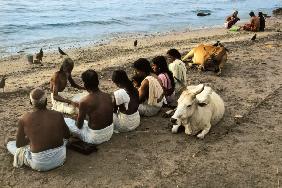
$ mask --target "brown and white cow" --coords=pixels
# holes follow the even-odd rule
[[[195,64],[199,66],[200,69],[204,71],[207,70],[212,70],[218,74],[216,75],[220,75],[223,67],[225,63],[227,60],[227,52],[228,50],[218,41],[217,43],[213,45],[205,44],[201,44],[198,46],[192,49],[187,55],[182,58],[182,61],[186,61],[190,59],[192,59],[193,64],[188,64],[191,66],[195,65]]]

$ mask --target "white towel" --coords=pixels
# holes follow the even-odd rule
[[[158,105],[158,100],[161,96],[163,93],[163,89],[157,78],[156,78],[152,76],[148,76],[144,79],[147,79],[149,83],[149,94],[147,104],[150,105],[154,105],[152,106]]]
[[[187,70],[185,65],[181,60],[177,59],[176,60],[169,64],[169,70],[173,73],[175,84],[175,89],[176,93],[180,91],[182,87],[186,85],[186,79],[187,75],[186,74]]]
[[[98,130],[94,130],[88,127],[88,121],[84,120],[84,123],[82,128],[80,130],[76,125],[76,121],[72,119],[68,118],[64,118],[65,121],[71,133],[79,138],[84,142],[94,144],[100,144],[104,142],[109,141],[112,136],[114,127],[113,124],[112,124],[108,126],[103,129]]]

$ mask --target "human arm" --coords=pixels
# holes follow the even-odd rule
[[[79,112],[77,118],[76,125],[80,130],[83,126],[83,125],[86,115],[87,111],[87,107],[84,101],[82,101],[81,103],[80,101],[79,108]]]
[[[63,128],[62,126],[63,132],[63,138],[65,139],[69,139],[70,137],[70,133],[69,129],[64,120],[64,118],[62,114],[60,114],[62,122]]]
[[[59,75],[57,72],[56,74],[52,80],[51,81],[51,89],[53,94],[53,98],[54,100],[62,102],[73,105],[73,106],[78,107],[78,103],[72,101],[68,99],[66,99],[60,96],[59,93],[59,86],[60,84]]]
[[[144,79],[141,84],[140,88],[138,89],[139,97],[139,103],[143,103],[146,99],[149,93],[149,81],[146,79]]]
[[[81,85],[76,84],[72,77],[71,73],[68,78],[68,80],[70,83],[72,87],[79,89],[84,89],[85,91],[85,87],[79,86]]]
[[[16,144],[17,148],[19,148],[25,146],[29,143],[29,140],[26,136],[24,130],[24,124],[21,118],[18,122],[18,128],[16,138]]]

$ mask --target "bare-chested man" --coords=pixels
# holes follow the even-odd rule
[[[99,82],[97,73],[93,70],[88,70],[83,72],[81,76],[85,87],[89,94],[80,100],[79,107],[79,111],[77,121],[73,120],[69,118],[64,118],[69,128],[71,133],[75,136],[79,138],[83,141],[88,143],[97,144],[110,140],[113,133],[113,108],[112,99],[110,95],[101,91],[98,86]]]
[[[71,100],[65,98],[61,92],[66,88],[67,84],[68,80],[69,81],[72,87],[79,89],[84,89],[84,87],[82,87],[75,83],[72,77],[71,73],[73,69],[74,65],[74,63],[71,58],[67,57],[69,58],[65,58],[61,66],[60,70],[53,75],[50,82],[51,95],[52,103],[52,109],[61,112],[69,114],[74,114],[75,112],[76,107],[78,107],[78,103]]]
[[[18,123],[18,129],[16,139],[16,141],[11,141],[7,143],[7,148],[14,156],[14,161],[13,165],[16,167],[20,167],[24,165],[30,166],[32,169],[40,171],[47,171],[60,166],[63,164],[66,158],[66,148],[63,139],[69,138],[69,132],[68,128],[65,123],[62,114],[58,112],[46,109],[47,101],[46,95],[44,91],[38,88],[33,90],[30,94],[30,101],[35,110],[27,113],[22,116]]]
[[[255,16],[254,12],[250,12],[249,14],[251,18],[250,21],[250,23],[249,24],[245,24],[243,27],[244,30],[248,31],[252,31],[256,32],[259,31],[260,27],[260,21],[259,17]]]
[[[150,64],[148,60],[144,58],[141,58],[134,62],[133,67],[135,70],[135,74],[141,77],[142,77],[146,78],[142,81],[141,85],[138,90],[139,94],[139,100],[140,104],[138,109],[140,114],[140,115],[147,116],[153,116],[157,114],[161,108],[163,104],[164,93],[162,87],[161,82],[158,78],[152,71]]]

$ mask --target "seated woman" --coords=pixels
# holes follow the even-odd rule
[[[174,94],[175,85],[173,75],[171,71],[169,71],[168,66],[166,60],[164,56],[158,56],[152,59],[152,68],[155,74],[159,76],[157,77],[161,80],[163,89],[167,104],[170,105],[175,101],[175,92]]]
[[[140,58],[132,64],[135,71],[136,76],[144,78],[138,90],[139,94],[139,106],[138,110],[141,116],[145,116],[149,117],[152,116],[157,115],[161,108],[163,104],[164,98],[163,88],[162,87],[161,82],[158,78],[152,71],[152,69],[148,60],[144,58]]]
[[[241,19],[238,17],[238,11],[235,11],[234,13],[226,18],[225,26],[228,30],[229,29],[235,24],[237,24],[235,23]]]
[[[138,90],[134,87],[132,82],[129,80],[127,75],[125,71],[121,70],[116,70],[118,71],[114,71],[112,76],[112,80],[120,89],[114,92],[114,99],[113,103],[114,107],[113,121],[114,125],[114,130],[117,132],[126,132],[131,131],[138,127],[140,124],[140,116],[138,111],[139,103],[139,97]]]

